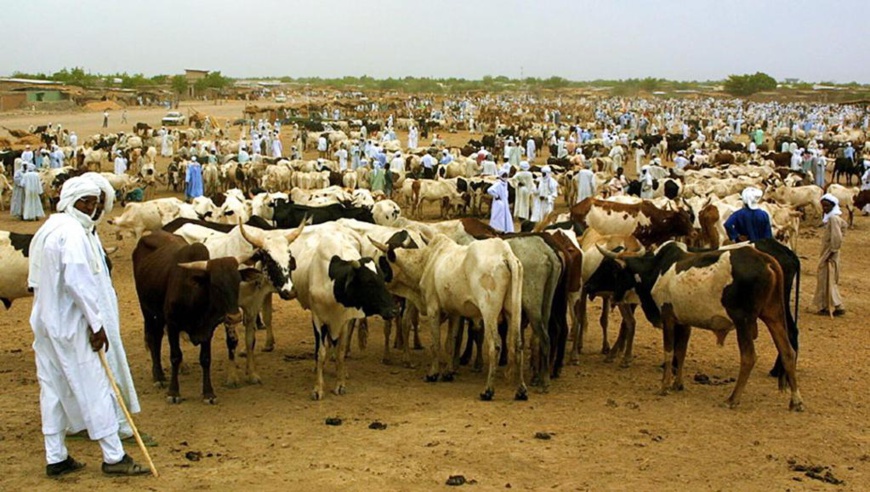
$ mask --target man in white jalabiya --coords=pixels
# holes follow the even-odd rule
[[[45,216],[42,205],[41,196],[43,192],[43,185],[34,165],[29,163],[25,164],[26,170],[22,179],[22,185],[24,189],[24,200],[22,212],[22,219],[26,221],[32,221],[41,219]]]
[[[545,166],[541,169],[542,175],[537,187],[537,195],[534,204],[531,217],[531,222],[539,222],[545,218],[554,209],[555,199],[558,194],[558,183],[551,175],[551,170],[550,166]]]
[[[532,173],[529,171],[530,167],[529,162],[523,161],[519,165],[520,170],[515,174],[514,178],[516,182],[516,197],[514,207],[514,214],[518,219],[528,220],[530,215],[530,199],[534,190],[534,181]]]
[[[34,348],[40,391],[40,403],[47,464],[46,472],[49,477],[56,477],[79,470],[85,466],[69,456],[65,443],[66,432],[87,429],[90,438],[99,442],[103,456],[102,472],[109,475],[139,475],[148,473],[148,469],[137,464],[125,452],[120,438],[115,398],[97,353],[104,348],[109,352],[120,347],[110,346],[107,325],[111,319],[101,298],[111,286],[103,252],[97,237],[93,232],[102,189],[88,178],[76,177],[64,182],[57,208],[60,213],[53,214],[34,236],[30,251],[30,274],[28,282],[35,292],[30,322],[34,333]]]
[[[574,178],[577,191],[576,202],[579,202],[587,198],[594,196],[597,186],[596,178],[591,169],[591,162],[587,162],[585,167],[576,174]]]
[[[653,185],[654,186],[653,178],[650,172],[650,165],[644,165],[641,169],[641,176],[639,177],[640,185],[640,198],[645,199],[652,199],[654,191]]]
[[[418,131],[415,125],[411,125],[408,136],[408,148],[413,149],[417,148],[418,142]]]
[[[508,201],[508,185],[507,180],[509,173],[509,168],[505,167],[498,171],[498,180],[491,186],[487,189],[487,193],[493,197],[491,209],[491,216],[489,224],[492,228],[500,232],[510,233],[514,232],[514,226]]]

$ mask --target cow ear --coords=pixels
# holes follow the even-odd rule
[[[382,256],[378,260],[377,267],[378,265],[378,272],[384,279],[384,281],[388,283],[392,281],[393,277],[393,272],[388,260]]]
[[[259,270],[245,266],[246,265],[240,265],[239,268],[240,274],[243,282],[252,282],[258,280],[262,278],[262,272]]]

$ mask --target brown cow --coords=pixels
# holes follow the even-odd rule
[[[574,222],[596,230],[604,235],[632,235],[647,248],[675,238],[684,236],[692,239],[697,235],[693,227],[694,217],[690,207],[674,210],[660,209],[651,202],[645,200],[638,203],[624,203],[590,198],[586,198],[571,208],[571,218]]]

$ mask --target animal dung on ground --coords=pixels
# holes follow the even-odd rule
[[[463,485],[467,482],[465,477],[462,475],[450,475],[446,482],[446,485],[451,486],[458,486]]]
[[[550,440],[552,437],[551,433],[545,432],[536,432],[534,436],[536,439],[545,440]]]
[[[387,424],[383,423],[379,421],[373,421],[368,427],[369,429],[376,430],[383,430],[387,428]]]
[[[197,461],[201,460],[202,456],[202,452],[198,451],[187,451],[189,452],[185,453],[185,458],[190,461]]]
[[[333,417],[328,417],[330,418],[326,418],[325,423],[327,425],[333,426],[337,426],[342,425],[342,420],[341,418]]]

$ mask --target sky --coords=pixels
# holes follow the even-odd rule
[[[869,0],[594,0],[244,0],[0,0],[0,6],[9,27],[0,39],[0,75],[7,76],[16,71],[52,73],[66,67],[81,67],[93,73],[179,74],[186,68],[222,71],[224,75],[237,78],[274,76],[311,77],[371,76],[377,78],[414,76],[479,79],[486,75],[516,78],[560,76],[571,80],[617,79],[652,77],[679,80],[721,80],[732,74],[764,72],[779,80],[792,77],[811,82],[870,83],[870,33],[865,25],[870,11]]]

